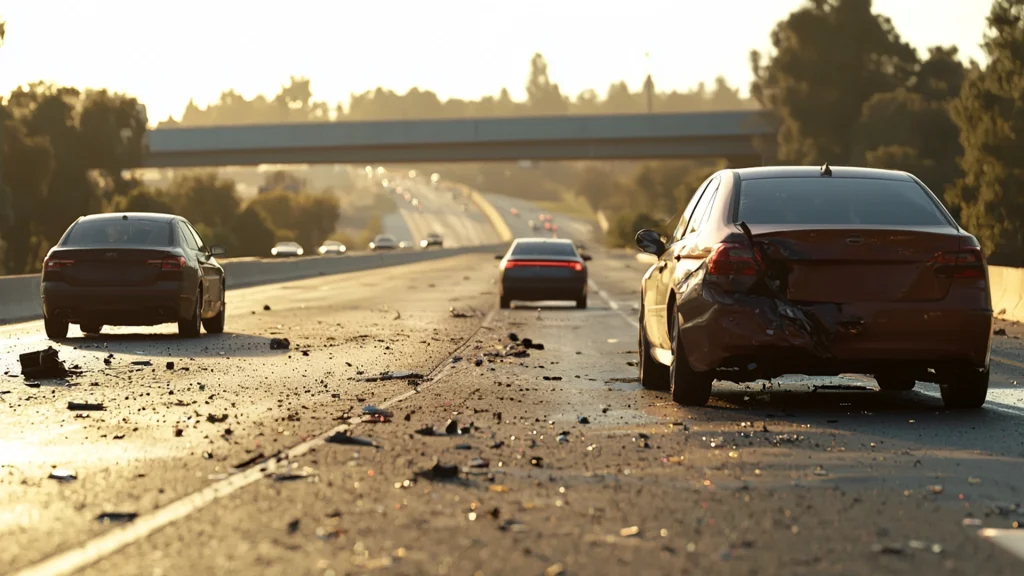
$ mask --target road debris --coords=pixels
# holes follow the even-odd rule
[[[174,370],[175,366],[175,364],[173,361],[170,361],[166,362],[165,367],[168,370]]]
[[[578,423],[583,425],[590,424],[590,419],[585,416],[582,416],[578,417]]]
[[[288,338],[272,338],[269,343],[270,349],[273,350],[286,350],[290,349],[291,344]]]
[[[101,403],[75,402],[69,401],[66,408],[71,411],[104,411],[106,410],[105,406]]]
[[[387,418],[391,418],[394,414],[389,410],[381,408],[371,405],[366,405],[362,410],[362,414],[369,416],[377,416]]]
[[[1005,336],[1007,335],[1007,331],[1003,328],[998,328],[994,330],[993,334],[996,335],[1001,336]]]
[[[64,482],[68,482],[77,480],[77,474],[74,470],[62,468],[55,468],[49,473],[48,478]]]
[[[152,366],[152,362],[149,360],[140,360],[138,361],[132,361],[130,365],[144,367]]]
[[[299,529],[300,525],[300,519],[294,519],[288,523],[287,528],[288,534],[292,534],[296,533]]]
[[[246,468],[266,458],[263,452],[260,452],[248,459],[231,467],[235,469],[240,470]]]
[[[224,422],[228,419],[229,415],[225,413],[220,415],[208,414],[206,417],[206,421],[210,423],[215,423],[215,424]]]
[[[459,467],[455,465],[451,465],[441,464],[439,460],[435,459],[431,467],[414,472],[415,476],[430,480],[440,480],[457,478],[460,471]]]
[[[455,309],[454,307],[450,307],[449,312],[450,316],[454,318],[469,318],[477,316],[475,313],[468,312],[460,310]]]
[[[72,374],[66,368],[63,362],[59,358],[58,351],[49,346],[44,350],[25,353],[19,355],[22,376],[27,379],[40,379],[65,378]]]
[[[272,479],[276,482],[286,482],[307,479],[311,481],[315,481],[318,480],[318,475],[315,470],[309,467],[305,467],[295,470],[289,470],[282,472],[276,472],[271,475]]]
[[[263,307],[263,310],[266,311],[271,311],[271,307],[270,306],[265,304]]]
[[[140,514],[133,512],[105,512],[100,514],[96,518],[96,520],[104,524],[117,523],[124,523],[134,521]]]
[[[351,434],[344,432],[337,432],[326,438],[325,443],[355,445],[379,448],[379,445],[371,439],[353,436]]]
[[[362,382],[377,382],[395,380],[409,380],[414,379],[418,380],[423,378],[423,375],[417,372],[411,371],[398,371],[396,372],[388,371],[374,376],[369,376],[358,379]]]

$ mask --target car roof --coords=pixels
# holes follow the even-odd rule
[[[329,240],[325,240],[322,244],[322,245],[335,244],[340,244],[340,242],[339,241]]]
[[[780,178],[803,178],[822,177],[822,166],[761,166],[735,169],[731,171],[741,180],[750,180]],[[900,171],[870,168],[838,166],[829,166],[832,172],[831,178],[871,179],[913,182],[913,178],[908,173]]]
[[[564,244],[568,244],[572,245],[573,241],[568,239],[554,238],[518,238],[514,241],[517,243],[543,243]]]
[[[294,241],[281,241],[277,242],[277,245],[298,245],[298,243]]]
[[[140,212],[117,212],[115,213],[102,213],[83,216],[80,221],[123,220],[126,216],[130,220],[135,220],[158,221],[168,222],[180,218],[174,214]]]

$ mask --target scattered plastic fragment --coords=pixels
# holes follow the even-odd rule
[[[373,376],[369,376],[359,379],[363,382],[376,382],[393,380],[422,379],[423,375],[419,373],[411,371],[403,371],[393,372],[389,371]]]
[[[530,464],[535,467],[543,467],[543,458],[538,456],[536,457],[532,457],[530,460]]]
[[[379,445],[371,439],[353,436],[344,432],[337,432],[326,438],[325,442],[335,444],[343,444],[365,446],[379,448]]]
[[[564,379],[560,376],[543,376],[543,380],[548,381],[560,381]]]
[[[106,409],[102,403],[74,402],[69,401],[67,407],[68,410],[73,411],[103,411]]]
[[[367,405],[362,409],[362,413],[366,416],[377,417],[384,419],[389,419],[394,415],[390,410],[379,408],[375,406],[371,405]]]
[[[580,416],[578,419],[578,423],[581,424],[590,424],[590,420],[585,416]]]
[[[269,345],[271,350],[286,350],[290,349],[291,344],[289,339],[285,338],[271,338]]]
[[[285,482],[306,479],[316,480],[318,477],[317,473],[312,469],[308,467],[303,468],[298,470],[275,473],[272,476],[273,480],[279,482]]]
[[[544,576],[563,576],[566,572],[564,565],[561,563],[557,563],[550,566],[545,569]]]
[[[96,520],[104,524],[113,523],[124,523],[133,521],[138,517],[138,513],[132,512],[107,512],[99,514],[96,518]]]
[[[167,370],[173,370],[175,367],[175,363],[172,361],[168,361],[165,366]]]
[[[476,457],[469,461],[469,468],[485,468],[489,467],[489,461],[481,457]]]
[[[64,482],[67,482],[77,480],[77,474],[74,470],[62,468],[55,468],[49,473],[48,478]]]
[[[135,361],[131,362],[131,365],[136,366],[141,366],[143,367],[148,366],[152,366],[152,362],[149,360],[138,360],[140,361]]]
[[[289,534],[293,534],[299,530],[300,524],[300,519],[295,519],[290,521],[287,526],[287,530]]]
[[[622,528],[619,533],[621,537],[630,537],[638,535],[640,532],[639,526],[632,526],[630,527]]]
[[[44,350],[20,354],[19,358],[22,376],[27,379],[65,378],[70,375],[63,362],[59,358],[57,350],[49,347]]]
[[[229,417],[227,413],[219,415],[209,414],[206,417],[206,421],[210,423],[222,423],[226,421]]]

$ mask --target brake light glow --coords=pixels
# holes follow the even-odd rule
[[[184,268],[186,261],[184,257],[180,256],[172,256],[161,259],[149,260],[148,263],[152,265],[158,265],[161,270],[167,270],[174,271],[181,270]]]
[[[950,276],[956,278],[983,279],[985,275],[981,250],[977,247],[973,247],[954,252],[939,252],[932,259],[932,264],[936,266],[935,273],[940,276]]]
[[[748,247],[737,244],[723,243],[716,246],[708,261],[707,270],[707,275],[714,276],[752,276],[757,274],[757,266],[752,252]]]
[[[581,262],[565,261],[540,261],[510,260],[503,263],[503,269],[521,268],[524,267],[545,267],[570,268],[575,271],[580,272],[585,268]]]
[[[49,258],[44,263],[44,271],[58,271],[62,269],[70,266],[74,264],[74,260],[62,259],[57,259]]]

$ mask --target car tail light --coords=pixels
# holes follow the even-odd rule
[[[584,267],[582,263],[569,261],[506,261],[503,265],[503,269],[510,269],[520,267],[547,267],[570,268],[575,271],[579,272],[583,271]]]
[[[936,254],[931,261],[935,268],[935,274],[944,277],[979,279],[985,278],[984,261],[980,248],[972,247],[954,252],[941,252]]]
[[[152,265],[158,265],[161,270],[178,271],[182,270],[184,268],[186,261],[184,257],[180,256],[173,256],[169,257],[166,257],[162,259],[151,260],[147,262]]]
[[[757,265],[752,252],[748,247],[737,244],[725,243],[716,246],[708,261],[707,274],[713,276],[752,276],[757,274]]]
[[[74,260],[63,259],[49,258],[44,261],[44,271],[53,272],[59,271],[74,264]]]

